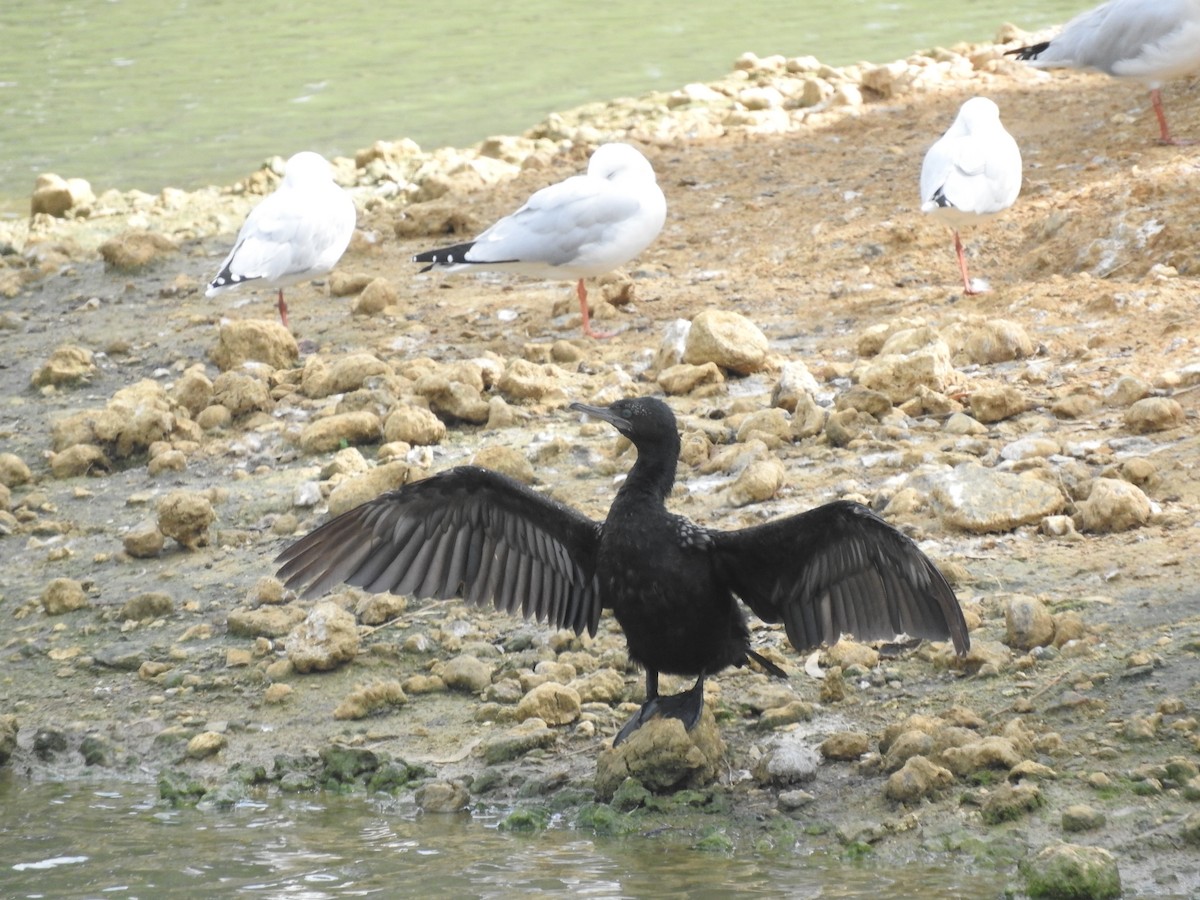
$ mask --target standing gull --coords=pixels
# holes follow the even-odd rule
[[[956,596],[936,567],[907,537],[859,504],[839,500],[796,515],[736,531],[711,530],[669,512],[664,505],[674,485],[680,441],[674,414],[660,399],[621,399],[604,408],[574,403],[571,408],[610,423],[637,448],[637,460],[601,523],[498,473],[473,466],[457,467],[384,494],[328,522],[281,551],[279,577],[311,598],[344,581],[371,591],[439,598],[461,596],[474,605],[486,605],[594,635],[603,608],[611,609],[627,638],[629,658],[646,670],[646,702],[616,736],[616,745],[652,717],[675,716],[690,730],[702,716],[704,678],[753,659],[772,675],[786,677],[784,670],[751,648],[748,626],[737,597],[766,622],[783,622],[791,644],[801,651],[850,632],[863,641],[895,635],[950,640],[960,655],[970,648],[967,627]],[[694,686],[678,695],[659,696],[660,672],[696,677]]]
[[[1022,161],[1017,143],[1001,124],[997,105],[989,98],[977,97],[964,102],[948,131],[927,151],[923,162],[920,180],[921,211],[935,215],[953,230],[956,253],[966,295],[974,294],[958,229],[982,221],[1010,207],[1019,193],[1022,181]]]
[[[584,334],[593,337],[606,337],[591,330],[584,278],[602,275],[631,261],[657,237],[665,222],[666,202],[650,164],[643,155],[629,144],[611,143],[598,147],[591,157],[586,174],[574,176],[535,192],[521,208],[495,223],[472,241],[417,254],[412,261],[428,264],[421,272],[436,268],[452,272],[473,268],[507,271],[548,279],[576,279]]]
[[[356,224],[356,210],[351,196],[334,182],[329,163],[318,153],[306,151],[293,155],[286,163],[284,178],[279,188],[251,211],[240,230],[233,248],[206,289],[208,297],[246,285],[278,289],[278,307],[283,325],[289,327],[283,287],[323,276],[332,270],[349,244]]]
[[[1165,144],[1186,143],[1172,138],[1166,119],[1161,97],[1161,87],[1165,83],[1200,71],[1200,0],[1110,0],[1097,7],[1080,14],[1067,23],[1058,35],[1050,40],[1007,52],[1035,66],[1048,68],[1061,67],[1097,69],[1112,76],[1138,79],[1148,84],[1152,104],[1160,129],[1160,141]]]

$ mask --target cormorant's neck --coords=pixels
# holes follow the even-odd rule
[[[674,484],[680,447],[680,439],[678,433],[673,430],[670,434],[642,446],[637,446],[637,459],[626,480],[620,489],[619,494],[632,494],[649,495],[655,498],[661,503],[671,494]]]

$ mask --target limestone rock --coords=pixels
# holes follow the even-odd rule
[[[365,502],[387,491],[400,487],[410,480],[411,468],[407,463],[398,460],[377,466],[360,475],[343,481],[334,488],[328,499],[328,508],[331,516],[336,516]]]
[[[378,415],[368,410],[357,410],[352,412],[338,413],[316,420],[307,425],[301,433],[299,441],[301,449],[307,453],[323,453],[349,445],[377,443],[383,437],[382,424]]]
[[[492,683],[493,667],[473,655],[465,654],[446,661],[439,674],[447,686],[452,689],[473,693],[480,693]]]
[[[123,604],[118,614],[119,619],[133,621],[138,621],[155,619],[172,613],[175,607],[174,600],[171,595],[160,591],[140,593]]]
[[[729,487],[727,493],[730,504],[739,507],[768,500],[778,492],[784,481],[785,471],[783,464],[777,459],[773,457],[763,460],[753,461],[743,470]]]
[[[517,708],[517,720],[522,721],[535,717],[540,719],[550,726],[561,726],[576,721],[580,716],[581,698],[573,688],[552,681],[548,681],[533,688],[519,702]]]
[[[223,320],[220,325],[217,344],[209,352],[209,356],[222,371],[228,371],[249,362],[261,362],[274,369],[289,369],[299,357],[299,348],[291,332],[280,323],[273,320]]]
[[[227,620],[227,627],[230,634],[246,638],[265,637],[273,638],[286,636],[306,619],[307,614],[302,608],[288,604],[264,606],[256,608],[238,607],[228,613]]]
[[[344,698],[333,711],[334,718],[340,720],[358,720],[384,709],[401,706],[407,702],[407,698],[399,682],[394,680],[381,680],[357,688]]]
[[[154,520],[147,520],[130,529],[123,537],[123,550],[131,557],[137,559],[153,558],[160,554],[165,544],[165,537]]]
[[[389,307],[394,307],[398,301],[398,293],[389,280],[383,277],[376,277],[365,286],[352,303],[351,310],[353,314],[370,316],[380,314]]]
[[[186,749],[187,757],[194,759],[204,759],[214,755],[224,748],[227,744],[227,739],[225,735],[218,732],[206,731],[196,735],[189,740]]]
[[[55,349],[48,360],[39,367],[31,377],[31,381],[34,387],[71,385],[87,381],[98,371],[91,351],[85,348],[71,345],[64,345]]]
[[[157,521],[158,529],[163,535],[174,539],[188,550],[193,550],[208,543],[208,528],[216,519],[216,515],[206,494],[183,490],[176,490],[168,494],[160,500],[157,510],[158,517]]]
[[[689,733],[679,719],[669,717],[653,719],[635,731],[618,747],[604,749],[597,761],[595,790],[603,800],[610,800],[627,777],[635,779],[652,792],[666,792],[682,788],[699,788],[712,782],[720,772],[724,747],[711,711],[705,708],[700,720]]]
[[[969,403],[972,414],[978,421],[985,424],[1001,421],[1024,412],[1028,407],[1028,401],[1020,391],[1010,385],[989,385],[978,388],[970,394]]]
[[[1132,404],[1126,411],[1124,415],[1125,426],[1135,433],[1150,433],[1174,428],[1184,424],[1186,415],[1182,405],[1174,399],[1163,397],[1147,397]]]
[[[479,466],[499,472],[525,484],[532,484],[535,479],[535,472],[532,464],[523,452],[511,447],[494,445],[482,448],[474,454],[471,461],[473,465]]]
[[[52,580],[44,589],[40,598],[43,609],[47,615],[58,615],[84,608],[90,605],[86,594],[81,583],[73,579],[60,577]]]
[[[1145,524],[1152,512],[1150,500],[1140,488],[1123,480],[1108,478],[1098,478],[1093,482],[1088,498],[1078,504],[1080,529],[1087,532],[1102,533],[1125,531]]]
[[[665,393],[673,395],[685,395],[704,386],[721,384],[725,380],[721,370],[716,363],[711,361],[701,365],[693,365],[682,363],[667,368],[659,372],[657,382]]]
[[[319,399],[334,394],[351,392],[362,388],[368,379],[393,375],[392,366],[370,353],[357,352],[337,357],[331,363],[316,355],[309,357],[305,364],[301,379],[301,391],[310,398]]]
[[[274,406],[267,383],[263,380],[239,370],[222,372],[212,384],[211,402],[221,405],[230,411],[231,416],[238,417],[257,411],[269,412]]]
[[[419,809],[428,814],[445,814],[459,812],[467,806],[470,798],[468,789],[459,782],[436,781],[420,786],[414,794],[414,799]]]
[[[1045,517],[1057,513],[1066,501],[1058,487],[1031,474],[1015,474],[964,463],[949,472],[932,476],[931,492],[935,507],[948,525],[975,533],[1010,531],[1022,525],[1037,524]]]
[[[1037,349],[1021,324],[1009,320],[997,319],[987,321],[972,331],[968,337],[964,349],[968,357],[972,362],[982,365],[998,363],[1031,356]]]
[[[95,203],[96,198],[88,181],[81,178],[65,179],[54,173],[45,173],[37,177],[31,198],[30,211],[31,215],[44,214],[60,218],[64,217],[70,212],[84,213]]]
[[[104,474],[112,471],[113,465],[101,448],[93,444],[76,444],[58,453],[51,453],[49,460],[51,474],[58,479]]]
[[[890,775],[885,786],[884,793],[887,798],[896,802],[909,804],[914,803],[953,784],[954,776],[949,770],[932,762],[924,756],[918,755],[909,758],[901,768]]]
[[[746,376],[761,370],[765,363],[769,346],[766,338],[754,323],[738,313],[725,310],[705,310],[693,318],[685,340],[683,363],[701,365],[711,362],[724,369]]]
[[[389,413],[384,423],[383,437],[386,442],[402,441],[415,446],[436,445],[445,438],[447,431],[445,424],[427,409],[419,406],[399,405]]]
[[[359,637],[354,616],[333,602],[325,601],[315,605],[302,623],[289,634],[285,641],[286,654],[298,673],[331,670],[353,659],[359,649]]]
[[[0,766],[4,765],[11,757],[17,746],[17,737],[19,730],[19,723],[15,715],[7,714],[0,714]]]
[[[1005,643],[1017,649],[1026,650],[1049,645],[1055,640],[1055,623],[1054,619],[1043,603],[1034,596],[1017,595],[1010,598],[1005,609],[1006,633]]]
[[[859,759],[869,751],[869,738],[865,733],[849,731],[832,733],[820,746],[820,753],[827,759],[842,761],[853,761]]]
[[[795,784],[811,780],[815,777],[822,758],[817,750],[806,742],[801,734],[792,733],[781,736],[772,748],[763,754],[754,770],[754,776],[759,783],[778,786]]]
[[[0,484],[10,488],[26,484],[32,480],[32,472],[27,464],[16,454],[9,452],[0,453]]]
[[[860,374],[859,383],[866,388],[882,393],[894,404],[901,404],[915,397],[922,388],[945,394],[957,380],[957,375],[951,365],[949,348],[939,337],[922,346],[907,353],[886,352],[889,345],[885,344],[882,353],[871,361]]]
[[[1120,897],[1122,893],[1120,874],[1116,858],[1105,848],[1060,843],[1046,847],[1020,867],[1026,881],[1026,891],[1033,900],[1055,900],[1060,897],[1082,900],[1109,900]]]
[[[141,230],[132,230],[123,233],[101,244],[99,251],[107,268],[126,273],[133,273],[144,269],[167,255],[178,251],[177,245],[165,236],[157,233]]]

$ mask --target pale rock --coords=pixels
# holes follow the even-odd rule
[[[1181,426],[1186,420],[1186,414],[1181,404],[1172,398],[1160,397],[1148,397],[1134,402],[1124,413],[1124,424],[1130,430],[1136,433],[1149,433],[1161,431]]]
[[[61,577],[50,581],[43,590],[40,599],[43,609],[47,615],[59,615],[80,609],[87,608],[90,604],[81,583],[73,579]]]
[[[582,704],[595,702],[612,704],[620,700],[625,696],[626,690],[624,679],[615,670],[608,668],[603,668],[582,676],[571,681],[570,686],[576,691]]]
[[[219,328],[217,345],[209,351],[209,356],[222,372],[234,369],[248,362],[261,362],[275,369],[286,369],[291,367],[299,357],[299,349],[293,334],[279,322],[272,320],[222,320]]]
[[[29,483],[32,479],[32,472],[28,465],[16,454],[9,452],[2,452],[0,456],[0,484],[10,488],[19,486]]]
[[[831,735],[823,741],[819,748],[821,754],[826,759],[851,762],[857,760],[867,753],[869,749],[869,738],[865,733],[850,731],[840,731]]]
[[[740,443],[755,439],[761,440],[769,446],[777,446],[789,440],[792,432],[792,423],[786,412],[779,407],[770,407],[747,414],[738,425],[736,438]]]
[[[39,367],[31,377],[31,382],[35,387],[52,386],[66,386],[88,381],[98,370],[93,360],[93,353],[85,348],[71,345],[64,345],[55,349],[48,360]]]
[[[982,423],[992,423],[1006,419],[1024,412],[1028,407],[1028,401],[1020,391],[1010,385],[985,385],[974,390],[969,397],[969,406],[974,417]]]
[[[651,719],[621,744],[604,750],[596,762],[595,790],[602,799],[609,800],[626,779],[635,778],[651,791],[668,792],[684,788],[696,788],[711,784],[721,772],[725,749],[712,712],[706,707],[695,727],[686,732],[682,721],[672,718]]]
[[[879,663],[879,653],[874,648],[853,640],[839,639],[836,643],[826,649],[824,653],[828,666],[840,666],[843,670],[852,665],[858,665],[868,669],[874,668]]]
[[[212,383],[212,402],[225,407],[235,419],[253,412],[269,412],[274,406],[266,381],[240,370],[232,370],[221,373]]]
[[[777,786],[793,784],[810,781],[815,777],[821,762],[821,756],[817,749],[807,743],[803,735],[797,732],[791,732],[780,737],[775,743],[760,759],[754,770],[754,776],[759,783]]]
[[[1151,396],[1154,389],[1152,384],[1144,379],[1134,376],[1127,375],[1121,377],[1109,388],[1104,393],[1104,398],[1109,406],[1119,408],[1129,407],[1138,401]]]
[[[794,413],[805,397],[813,401],[820,389],[816,380],[803,362],[796,360],[788,360],[781,365],[778,379],[772,392],[771,402],[772,406],[777,406]]]
[[[191,416],[196,417],[207,407],[212,404],[213,383],[207,376],[202,365],[195,365],[188,368],[178,379],[170,390],[169,395],[172,400],[188,410]]]
[[[939,338],[905,354],[886,352],[888,346],[861,371],[858,383],[869,389],[881,392],[894,404],[901,404],[916,396],[921,387],[943,394],[957,381],[957,375],[951,365],[949,347]]]
[[[967,356],[972,362],[982,365],[993,364],[1031,356],[1037,349],[1023,327],[1018,323],[1009,320],[995,319],[986,322],[972,331],[966,341],[964,349]]]
[[[347,511],[387,491],[399,488],[410,480],[411,467],[401,459],[379,465],[340,483],[330,493],[328,500],[329,515],[335,516]]]
[[[358,315],[372,316],[380,314],[390,307],[394,307],[398,301],[398,292],[388,279],[381,277],[376,277],[366,285],[351,304],[351,313]]]
[[[964,435],[979,435],[988,433],[988,428],[976,419],[964,412],[956,412],[947,417],[942,429],[949,434]]]
[[[382,424],[377,414],[367,410],[358,410],[353,412],[339,413],[316,420],[307,425],[301,433],[299,443],[302,450],[307,453],[320,453],[327,452],[346,445],[378,443],[382,436]]]
[[[414,800],[418,808],[425,814],[446,814],[457,813],[467,807],[470,797],[467,787],[458,782],[436,781],[422,785],[414,793]]]
[[[461,381],[452,380],[442,375],[432,374],[420,377],[414,385],[415,392],[426,399],[432,411],[440,417],[463,421],[475,424],[483,424],[488,421],[490,413],[489,403],[481,397],[481,388]]]
[[[125,553],[132,558],[139,559],[154,558],[160,554],[165,544],[165,537],[159,529],[155,521],[147,520],[130,529],[123,537],[123,548]]]
[[[212,731],[206,731],[193,736],[188,742],[186,748],[186,755],[193,759],[204,759],[214,755],[227,746],[227,739],[224,734]]]
[[[778,459],[772,458],[754,461],[744,469],[727,489],[728,500],[731,505],[739,507],[767,500],[773,498],[785,481],[786,470]]]
[[[351,660],[357,655],[360,642],[355,617],[333,602],[325,601],[316,604],[310,611],[303,622],[290,633],[285,640],[285,649],[289,660],[299,673],[331,670]]]
[[[102,474],[112,471],[113,465],[101,448],[93,444],[76,444],[60,452],[50,454],[49,463],[51,473],[55,478],[60,479]]]
[[[495,445],[481,448],[472,456],[471,464],[497,471],[525,484],[532,484],[535,479],[535,472],[532,463],[521,451],[511,447]]]
[[[108,269],[124,273],[136,273],[163,259],[168,254],[178,252],[178,245],[160,233],[134,229],[111,238],[100,245],[99,252]]]
[[[470,693],[480,693],[492,683],[493,667],[472,655],[460,655],[445,662],[438,673],[447,686],[452,689]]]
[[[399,441],[418,446],[436,445],[446,437],[447,431],[445,424],[426,408],[408,405],[398,405],[389,413],[384,423],[384,440],[388,442]]]
[[[157,528],[164,536],[172,538],[188,550],[193,550],[208,543],[208,528],[217,518],[207,494],[185,490],[177,490],[169,493],[160,500],[157,507]]]
[[[884,752],[883,771],[892,772],[899,770],[913,757],[926,757],[932,754],[935,748],[934,736],[928,731],[915,728],[902,732],[885,744],[881,742],[880,749]]]
[[[987,469],[971,464],[963,464],[949,471],[928,476],[931,496],[938,513],[947,524],[970,532],[981,533],[1010,531],[1022,525],[1037,524],[1045,517],[1059,512],[1065,503],[1061,490],[1055,485],[1030,474],[1016,474]]]
[[[1006,634],[1005,643],[1017,649],[1026,651],[1051,644],[1055,636],[1055,623],[1053,617],[1042,602],[1038,598],[1025,595],[1015,595],[1008,600],[1005,610]]]
[[[573,688],[553,681],[548,681],[533,688],[518,703],[516,714],[519,722],[536,717],[546,722],[550,726],[559,726],[569,724],[580,718],[581,698]]]
[[[705,310],[693,318],[686,338],[683,362],[694,365],[702,365],[711,362],[724,369],[746,376],[761,370],[765,364],[769,347],[767,339],[754,323],[738,313],[726,310]]]
[[[954,776],[949,770],[932,762],[924,756],[918,755],[909,758],[901,768],[890,775],[885,785],[884,794],[886,798],[895,802],[909,804],[915,803],[954,784]]]
[[[656,380],[665,393],[672,395],[685,395],[704,386],[722,384],[725,380],[721,370],[713,361],[701,365],[678,364],[660,371]]]
[[[540,400],[555,391],[560,391],[564,371],[552,364],[538,365],[523,359],[514,359],[507,366],[497,385],[500,392],[507,400]]]
[[[330,361],[318,355],[310,356],[305,364],[300,384],[302,393],[311,398],[318,399],[335,394],[352,392],[361,388],[368,379],[393,374],[392,367],[371,353],[357,352],[337,357]]]
[[[360,600],[355,611],[357,618],[364,626],[378,626],[397,619],[407,608],[408,602],[406,597],[388,593],[366,595]]]
[[[1083,532],[1102,533],[1125,531],[1146,524],[1152,512],[1151,501],[1140,488],[1123,480],[1110,478],[1098,478],[1093,482],[1088,498],[1078,504],[1078,525]]]
[[[226,618],[226,626],[230,635],[251,638],[263,637],[274,638],[285,637],[306,619],[307,613],[300,607],[288,604],[266,605],[255,608],[238,607],[230,611]]]
[[[1061,453],[1061,446],[1058,440],[1042,435],[1032,435],[1010,442],[1001,448],[1000,455],[1002,459],[1012,461],[1049,457]]]

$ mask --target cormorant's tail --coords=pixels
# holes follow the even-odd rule
[[[767,672],[773,676],[786,679],[788,676],[787,672],[765,657],[751,649],[746,649],[747,656],[752,659],[768,671]]]

